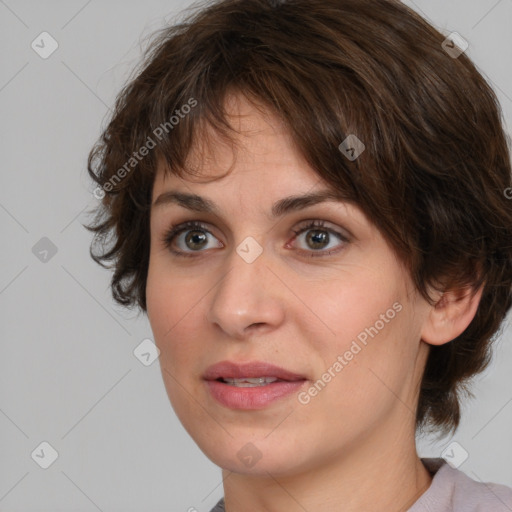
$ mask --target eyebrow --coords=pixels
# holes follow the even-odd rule
[[[339,192],[327,189],[312,193],[290,196],[281,199],[274,203],[271,209],[271,214],[272,218],[280,217],[288,213],[301,210],[310,206],[329,201],[343,202],[348,199]],[[159,207],[170,204],[177,204],[189,210],[197,212],[206,213],[219,214],[219,209],[214,202],[198,195],[174,191],[168,191],[159,195],[157,199],[153,202],[152,208]]]

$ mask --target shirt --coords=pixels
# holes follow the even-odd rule
[[[422,462],[433,477],[430,487],[406,512],[512,512],[512,488],[501,484],[479,482],[474,480],[461,471],[453,468],[442,458],[421,458]],[[210,512],[225,512],[223,497]]]

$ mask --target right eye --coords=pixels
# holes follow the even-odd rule
[[[163,241],[166,247],[174,254],[178,256],[194,257],[194,252],[203,252],[202,249],[207,248],[218,248],[225,247],[220,242],[212,247],[208,247],[208,235],[213,236],[205,224],[198,221],[188,221],[188,222],[173,226],[164,234]],[[178,245],[179,249],[174,248],[175,243]]]

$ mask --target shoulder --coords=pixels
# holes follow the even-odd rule
[[[224,502],[224,498],[221,498],[217,504],[215,506],[210,512],[225,512]]]
[[[461,471],[453,468],[442,459],[425,458],[421,460],[425,466],[433,475],[431,486],[408,511],[413,512],[512,512],[512,488],[500,484],[477,481],[471,478]]]

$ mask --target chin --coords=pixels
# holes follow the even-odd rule
[[[304,469],[306,463],[304,450],[296,450],[300,443],[295,442],[288,436],[288,444],[284,444],[281,439],[255,439],[253,435],[235,434],[231,428],[232,437],[224,432],[218,436],[210,436],[202,431],[198,436],[192,436],[194,440],[203,453],[216,465],[223,469],[241,474],[267,476],[269,472],[274,476],[292,475]]]

